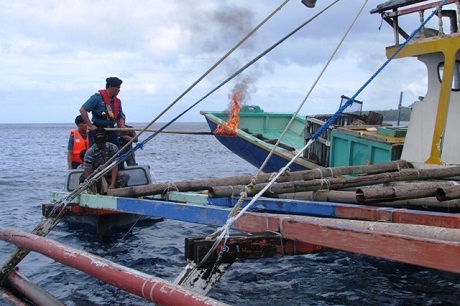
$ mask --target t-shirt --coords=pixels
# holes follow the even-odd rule
[[[99,149],[96,144],[92,145],[86,152],[82,167],[85,169],[91,169],[96,170],[99,166],[103,165],[113,156],[118,152],[118,147],[112,143],[108,142],[103,150]]]

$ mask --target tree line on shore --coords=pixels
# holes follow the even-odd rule
[[[391,109],[389,110],[377,110],[373,111],[383,115],[383,120],[386,121],[396,121],[398,120],[398,116],[399,110],[397,109]],[[399,120],[402,121],[409,121],[410,119],[411,109],[407,108],[404,108],[400,110],[400,116]]]

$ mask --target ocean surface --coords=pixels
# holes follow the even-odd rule
[[[460,291],[460,275],[344,252],[329,252],[325,253],[272,259],[251,260],[234,264],[207,296],[233,305],[459,305]],[[71,124],[0,124],[0,220],[2,228],[15,228],[30,232],[41,220],[41,205],[49,202],[49,191],[62,190],[67,169],[66,154],[69,131],[75,127]],[[101,243],[92,229],[77,227],[61,222],[47,237],[74,248],[100,255],[109,260],[172,282],[186,265],[183,254],[185,237],[209,235],[216,228],[171,220],[165,220],[157,223],[144,223],[134,228],[132,233],[117,232],[111,242]],[[221,177],[254,173],[256,169],[227,150],[213,136],[195,135],[160,134],[136,152],[138,164],[150,164],[156,182],[162,182]],[[18,265],[20,273],[61,300],[67,305],[152,305],[147,301],[118,289],[36,253],[31,253]],[[176,123],[170,130],[195,131],[209,131],[205,123]],[[0,258],[3,263],[15,248],[12,244],[0,241]]]

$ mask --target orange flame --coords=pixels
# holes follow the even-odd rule
[[[232,98],[230,110],[229,114],[229,118],[225,124],[219,124],[215,130],[213,135],[220,136],[228,136],[233,137],[237,136],[237,128],[240,120],[239,113],[242,107],[240,102],[243,98],[243,93],[240,91],[236,91]]]

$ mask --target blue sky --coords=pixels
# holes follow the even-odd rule
[[[72,123],[81,105],[94,93],[105,86],[105,77],[118,75],[124,82],[119,96],[129,122],[149,122],[169,105],[253,28],[285,1],[269,0],[202,0],[198,1],[172,0],[157,1],[87,0],[45,0],[39,1],[24,0],[20,1],[1,1],[0,6],[0,123]],[[308,92],[347,28],[363,4],[362,0],[342,0],[337,4],[246,71],[241,77],[252,79],[245,104],[259,104],[266,111],[295,111]],[[326,71],[308,98],[302,114],[331,113],[338,109],[341,94],[351,96],[385,61],[385,46],[393,45],[393,34],[386,22],[379,31],[381,16],[368,14],[382,1],[368,1],[358,21]],[[176,116],[211,90],[235,71],[332,2],[319,0],[315,8],[309,10],[297,0],[291,0],[241,47],[159,120],[166,121]],[[414,58],[393,61],[357,99],[364,101],[365,109],[395,109],[398,104],[400,92],[404,92],[403,104],[408,105],[426,93],[425,67]],[[182,117],[180,121],[204,121],[199,110],[225,110],[232,90],[240,78],[230,82]],[[415,24],[408,28],[409,32],[416,28]]]

